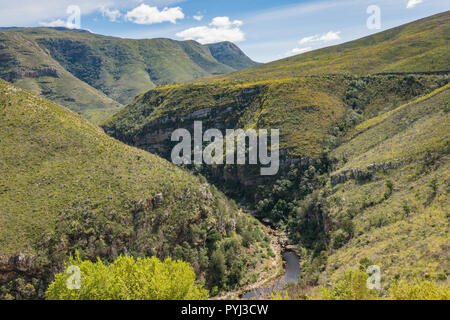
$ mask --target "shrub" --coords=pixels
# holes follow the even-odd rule
[[[77,253],[75,258],[71,257],[67,266],[79,266],[81,274],[81,284],[79,289],[69,289],[67,283],[73,275],[65,272],[57,274],[54,281],[50,285],[46,293],[46,299],[51,300],[186,300],[190,299],[201,300],[208,298],[208,291],[199,285],[195,284],[196,277],[192,268],[188,263],[181,261],[174,261],[168,258],[162,262],[155,257],[134,259],[130,256],[119,256],[111,265],[105,265],[99,258],[97,262],[82,261]]]
[[[387,200],[392,194],[394,186],[393,182],[391,180],[387,180],[386,183],[386,190],[384,194],[384,199]]]
[[[322,292],[321,299],[328,300],[370,300],[379,299],[379,297],[375,290],[368,289],[367,284],[368,275],[364,272],[359,270],[352,270],[345,273],[342,279],[338,281],[335,285],[330,288],[322,288]]]
[[[405,280],[398,281],[390,288],[389,293],[389,298],[393,300],[450,300],[450,289],[445,286],[439,286],[438,284],[422,279],[416,279],[409,283]]]

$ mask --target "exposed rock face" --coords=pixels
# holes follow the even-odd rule
[[[50,77],[59,78],[59,74],[57,70],[54,68],[49,67],[47,68],[36,68],[30,69],[32,68],[23,69],[12,72],[5,73],[0,77],[6,81],[13,82],[20,79],[25,78],[35,78],[47,76]]]
[[[47,285],[46,282],[48,275],[44,274],[42,270],[46,267],[43,260],[33,255],[25,254],[21,252],[8,256],[6,255],[0,256],[0,287],[6,285],[9,292],[9,296],[3,296],[0,291],[0,299],[10,298],[11,299],[35,299],[43,296],[45,290]]]
[[[375,163],[367,165],[367,171],[359,168],[343,170],[331,176],[331,181],[332,185],[336,185],[342,183],[344,183],[349,180],[357,180],[362,181],[367,180],[371,180],[376,179],[374,175],[377,171],[382,170],[386,171],[387,170],[395,169],[406,165],[414,159],[400,160],[381,163]]]
[[[21,252],[16,255],[10,256],[0,256],[0,272],[2,276],[9,272],[14,272],[12,271],[27,273],[31,275],[36,272],[33,268],[35,257],[33,256],[28,256]]]
[[[358,181],[369,180],[373,178],[372,174],[373,173],[358,169],[347,169],[349,170],[344,170],[332,176],[331,177],[331,181],[332,185],[336,185],[342,183],[343,183],[349,180],[360,180]]]

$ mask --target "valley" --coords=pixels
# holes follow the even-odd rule
[[[143,299],[163,296],[220,300],[251,299],[335,300],[398,299],[412,297],[449,299],[450,129],[450,10],[357,40],[320,49],[265,64],[255,63],[230,41],[202,45],[194,40],[178,41],[162,38],[137,40],[98,35],[88,31],[63,28],[2,28],[0,32],[0,90],[0,300],[99,297],[104,290],[108,299]],[[279,150],[266,141],[272,157],[279,151],[279,170],[276,175],[262,175],[260,164],[173,163],[174,130],[186,130],[194,152],[208,145],[202,133],[213,128],[227,140],[226,129],[254,130],[260,138],[262,130],[279,130]],[[91,287],[72,292],[64,284],[68,275],[64,273],[69,261],[93,272]],[[369,266],[377,266],[381,271],[380,287],[375,291],[366,287]],[[164,275],[160,284],[156,277],[142,285],[138,275]],[[195,145],[196,125],[203,124],[199,145]],[[245,156],[250,159],[250,146],[244,146]],[[116,274],[130,276],[125,281]],[[183,284],[186,292],[176,289]]]

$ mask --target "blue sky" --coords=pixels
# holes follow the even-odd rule
[[[0,26],[52,26],[67,25],[68,14],[67,9],[69,5],[79,6],[81,13],[81,28],[100,34],[137,39],[163,37],[179,40],[192,39],[204,43],[228,40],[235,42],[248,55],[253,59],[260,62],[266,62],[315,49],[352,40],[437,13],[450,10],[450,0],[322,0],[318,1],[302,0],[280,0],[276,1],[262,0],[113,0],[94,1],[90,0],[49,0],[45,1],[27,0],[14,1],[0,0]],[[380,11],[380,29],[368,29],[366,21],[372,15],[366,12],[369,5],[376,5]]]

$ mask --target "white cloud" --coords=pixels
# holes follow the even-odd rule
[[[203,44],[224,41],[239,42],[245,40],[245,34],[241,31],[239,27],[242,26],[243,22],[239,20],[232,21],[227,17],[215,17],[208,26],[193,27],[178,33],[175,35],[186,40],[195,40]]]
[[[320,37],[320,41],[327,42],[336,41],[341,39],[340,34],[342,32],[338,31],[338,32],[329,31],[328,33],[323,35]]]
[[[307,52],[312,50],[312,47],[307,47],[303,48],[295,48],[290,51],[289,54],[299,54]]]
[[[81,8],[82,22],[84,17],[97,11],[103,6],[117,9],[123,12],[135,7],[143,2],[143,0],[100,0],[96,1],[90,0],[47,0],[43,1],[29,0],[12,1],[10,0],[0,0],[0,27],[17,26],[32,26],[44,21],[66,20],[69,16],[66,11],[69,5],[76,5]],[[159,7],[172,6],[184,0],[151,0],[151,5]]]
[[[301,39],[299,42],[299,44],[306,44],[306,43],[318,41],[318,40],[320,37],[316,35],[314,36],[306,37]]]
[[[125,16],[125,19],[134,23],[139,24],[150,24],[166,22],[170,22],[175,24],[177,19],[184,19],[184,14],[180,7],[167,8],[167,7],[160,11],[157,7],[151,7],[145,4],[141,4],[141,5],[128,12]]]
[[[58,19],[53,21],[47,22],[39,22],[39,25],[46,27],[67,27],[67,22],[60,19]]]
[[[197,15],[193,16],[194,19],[198,21],[200,21],[204,18],[203,17],[202,15]]]
[[[423,0],[409,0],[407,4],[407,8],[410,9],[408,8],[413,8],[417,5],[423,2]]]
[[[102,12],[103,17],[107,17],[111,22],[116,22],[122,15],[118,9],[110,9],[103,6],[100,8],[101,14]]]
[[[333,31],[329,31],[328,33],[321,35],[315,35],[303,38],[299,41],[299,44],[304,44],[314,42],[329,42],[336,41],[341,39],[340,35],[340,31],[335,32]]]
[[[234,26],[238,27],[242,25],[243,23],[242,21],[238,20],[230,21],[229,17],[225,16],[221,17],[215,17],[209,25],[212,26],[222,28],[228,28]]]

